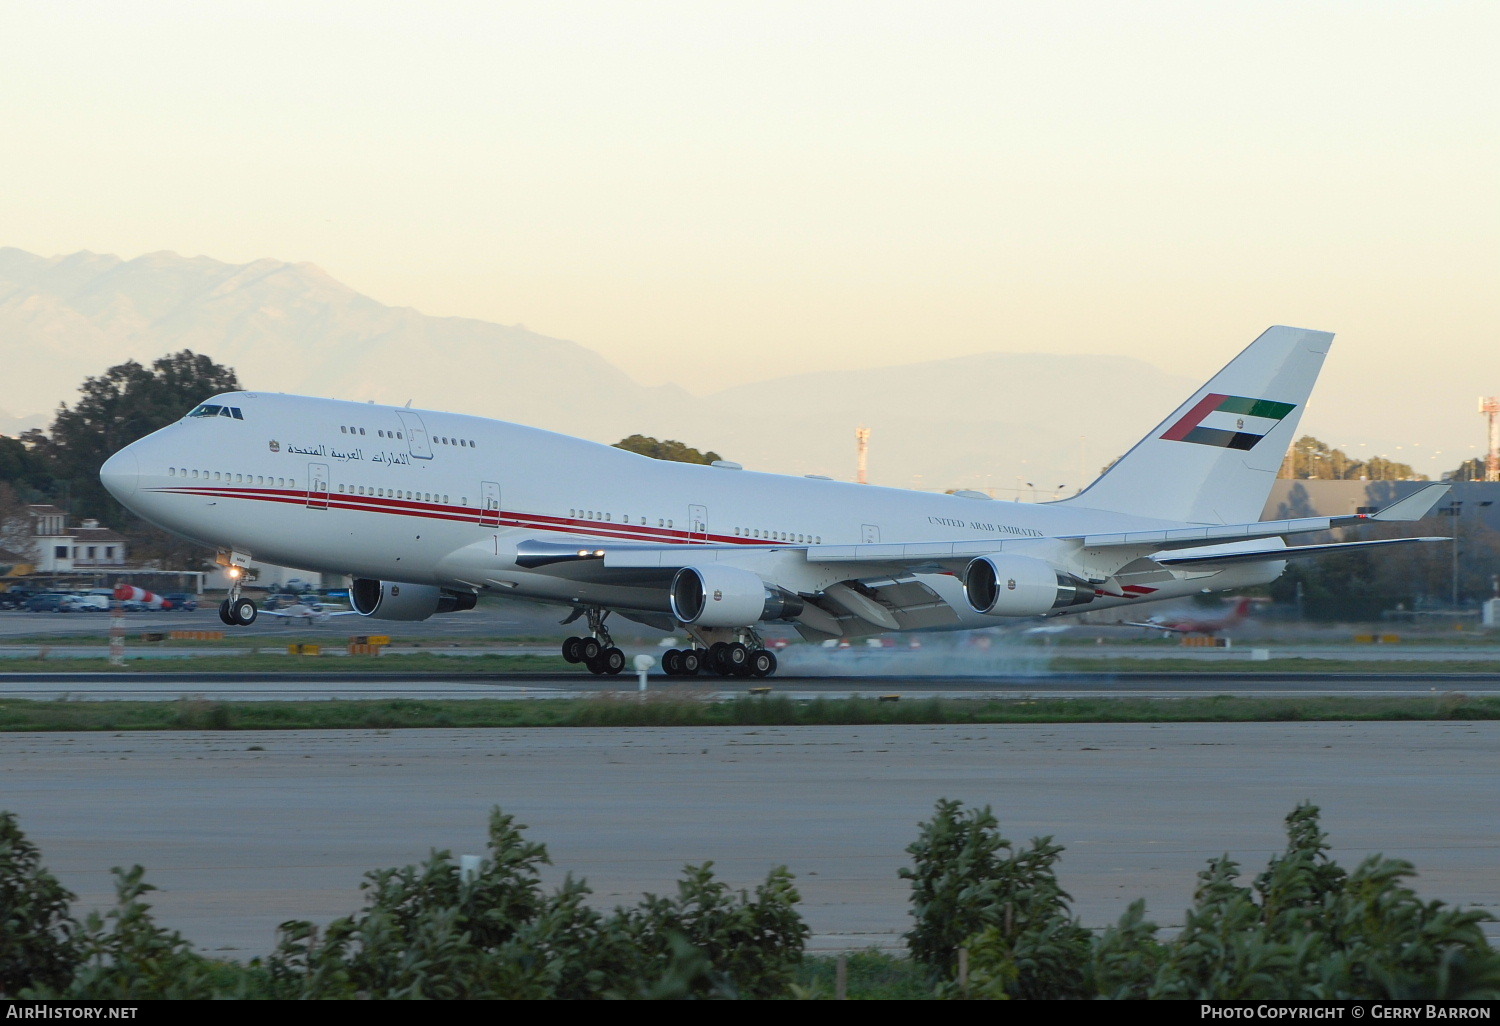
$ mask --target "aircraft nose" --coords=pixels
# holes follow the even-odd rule
[[[122,501],[134,494],[137,488],[140,475],[139,459],[130,446],[112,455],[101,467],[99,474],[101,482],[109,492]]]

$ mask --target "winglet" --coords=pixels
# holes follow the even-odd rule
[[[1370,515],[1368,519],[1379,521],[1410,522],[1421,520],[1451,491],[1451,486],[1444,484],[1432,484]]]

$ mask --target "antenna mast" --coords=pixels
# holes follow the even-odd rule
[[[1488,416],[1488,449],[1483,480],[1490,482],[1500,481],[1500,418],[1500,397],[1492,397],[1479,398],[1479,412]]]

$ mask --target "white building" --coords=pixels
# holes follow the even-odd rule
[[[85,519],[80,527],[67,528],[67,513],[56,506],[40,504],[25,506],[27,522],[24,534],[10,539],[10,546],[31,560],[36,572],[47,573],[105,570],[124,567],[127,561],[127,543],[124,537],[101,525],[97,520]]]

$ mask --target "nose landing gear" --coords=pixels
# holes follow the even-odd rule
[[[248,626],[254,622],[258,614],[258,608],[254,601],[241,595],[242,577],[236,573],[232,578],[229,595],[219,606],[218,613],[222,622],[231,626]]]

